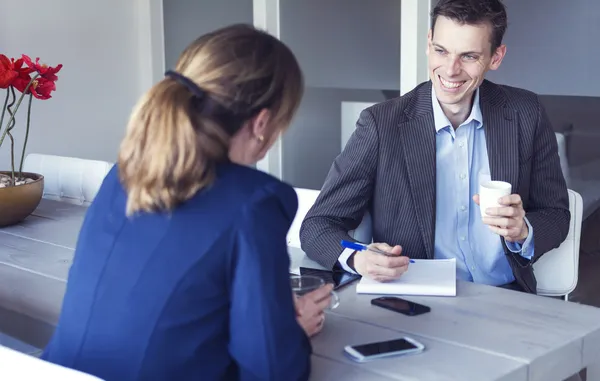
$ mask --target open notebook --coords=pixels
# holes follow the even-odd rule
[[[102,381],[101,379],[81,372],[50,363],[29,355],[4,347],[0,345],[0,380],[22,381],[39,380],[81,381]]]
[[[389,282],[379,282],[363,277],[358,284],[356,289],[357,293],[374,294],[415,295],[444,296],[456,296],[456,259],[442,260],[419,260],[415,259],[409,266],[408,271],[402,275],[399,279]]]

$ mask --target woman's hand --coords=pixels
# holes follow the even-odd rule
[[[333,289],[333,284],[328,284],[317,289],[300,297],[295,298],[295,304],[297,316],[297,321],[309,337],[314,336],[322,330],[324,324],[325,318],[324,310],[330,305],[331,299],[331,292]]]

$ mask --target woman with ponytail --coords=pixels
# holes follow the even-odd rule
[[[141,98],[131,115],[115,168],[108,174],[86,216],[79,237],[57,329],[42,358],[96,376],[107,381],[156,380],[307,380],[310,372],[310,343],[307,335],[319,330],[331,287],[316,291],[324,299],[303,303],[304,316],[298,316],[290,285],[286,235],[298,207],[294,188],[253,167],[289,125],[302,97],[303,85],[302,73],[292,52],[279,40],[248,25],[233,25],[200,37],[183,52],[175,68]]]

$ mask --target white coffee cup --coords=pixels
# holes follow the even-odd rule
[[[481,216],[483,217],[487,216],[485,211],[489,208],[502,206],[498,202],[499,199],[503,197],[511,194],[512,188],[511,184],[507,182],[499,181],[494,181],[489,180],[480,182],[479,191],[479,196]]]

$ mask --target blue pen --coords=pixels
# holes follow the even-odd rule
[[[353,242],[342,240],[341,242],[341,246],[348,249],[359,251],[369,250],[380,254],[388,256],[390,253],[385,252],[381,250],[374,248],[370,248],[366,245],[357,242]],[[415,263],[414,260],[410,259],[410,263]]]

